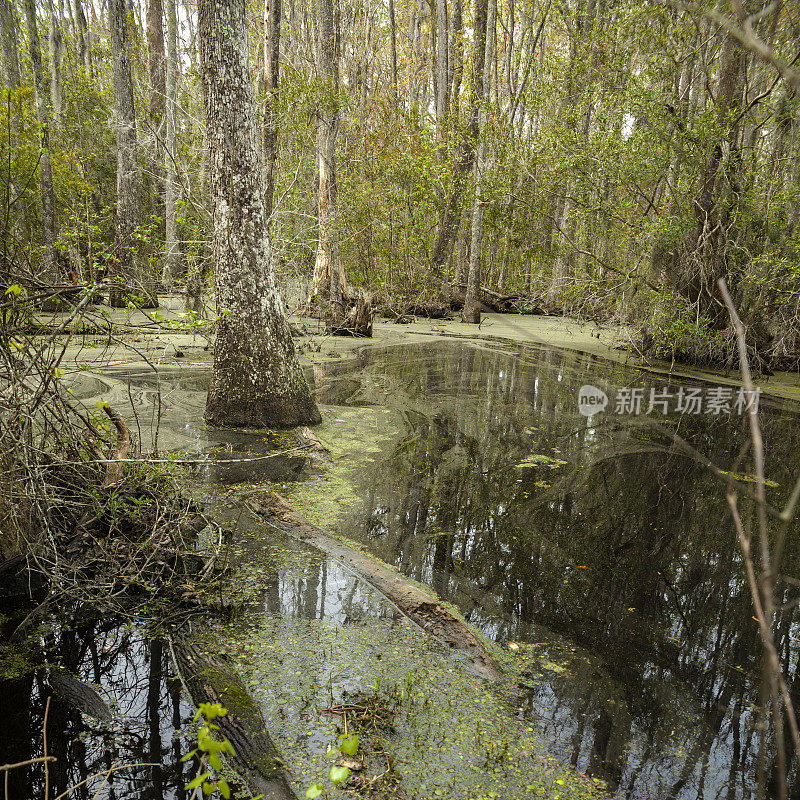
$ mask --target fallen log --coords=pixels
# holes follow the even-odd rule
[[[301,445],[307,447],[310,454],[323,459],[329,460],[331,456],[330,451],[319,439],[309,427],[304,426],[299,429],[297,433]]]
[[[479,290],[479,296],[482,306],[482,311],[492,313],[507,313],[517,311],[517,303],[521,298],[519,294],[503,295],[486,287],[481,286]],[[466,284],[457,284],[456,286],[466,291]],[[463,296],[459,299],[461,307],[463,305]]]
[[[376,589],[395,605],[399,610],[431,635],[462,655],[467,666],[478,675],[492,681],[503,679],[503,670],[479,638],[466,624],[437,600],[436,596],[411,583],[404,576],[318,529],[294,511],[285,500],[275,493],[268,491],[249,496],[247,503],[252,510],[273,523],[275,527],[293,537],[310,544],[334,558]]]
[[[227,660],[209,653],[192,640],[176,636],[171,641],[171,654],[178,675],[196,706],[202,703],[219,703],[227,709],[228,714],[213,721],[219,726],[219,734],[229,740],[235,752],[229,759],[232,766],[254,796],[263,795],[264,800],[297,800],[289,784],[280,757],[267,731],[263,713],[246,689],[241,676]]]

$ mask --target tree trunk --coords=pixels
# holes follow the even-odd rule
[[[74,12],[78,49],[79,59],[85,70],[87,77],[91,78],[93,74],[90,46],[90,36],[85,15],[83,11],[81,0],[74,0]]]
[[[49,99],[44,90],[44,81],[39,33],[36,17],[35,0],[25,0],[25,9],[34,82],[37,116],[41,133],[40,178],[42,210],[42,242],[43,246],[42,265],[40,278],[44,284],[51,286],[57,282],[56,234],[55,205],[50,144],[50,112]],[[52,308],[51,304],[47,303],[45,308]]]
[[[131,73],[130,44],[128,32],[129,23],[126,0],[110,0],[110,16],[111,38],[114,66],[117,168],[117,206],[115,236],[115,255],[117,260],[109,295],[109,304],[115,307],[123,307],[129,302],[145,307],[157,307],[157,301],[140,242],[137,237],[141,223],[141,180],[137,158],[137,136]]]
[[[488,0],[487,18],[484,42],[483,64],[479,66],[477,54],[475,60],[475,74],[482,74],[481,86],[482,92],[478,121],[478,138],[477,157],[475,165],[475,196],[472,219],[470,262],[467,284],[461,321],[478,324],[481,320],[480,286],[481,282],[481,256],[483,236],[483,222],[484,206],[483,193],[487,169],[486,157],[487,149],[485,134],[490,89],[497,4],[495,0]]]
[[[171,289],[180,270],[180,243],[178,235],[176,205],[179,187],[176,178],[176,140],[175,113],[177,89],[177,29],[176,0],[167,0],[167,50],[165,84],[166,93],[165,104],[165,224],[165,261],[163,279],[164,285]]]
[[[258,151],[255,101],[248,68],[245,0],[199,0],[199,34],[201,68],[211,176],[216,305],[219,316],[214,353],[214,366],[206,406],[206,420],[211,425],[253,427],[289,427],[322,420],[296,358],[285,310],[275,282],[272,252],[264,202],[262,174]]]
[[[2,45],[3,66],[6,84],[13,92],[20,88],[20,76],[18,46],[19,29],[15,7],[12,0],[0,0],[0,38]]]
[[[741,92],[741,79],[744,69],[744,57],[739,45],[732,37],[726,36],[720,52],[717,78],[716,109],[718,136],[710,143],[694,200],[695,226],[675,253],[664,264],[665,274],[675,288],[691,302],[698,304],[699,312],[721,327],[728,325],[728,315],[718,295],[717,280],[726,274],[730,221],[735,212],[736,201],[741,187],[736,186],[741,165],[738,153],[739,119],[735,116]],[[726,145],[730,154],[725,158]]]
[[[398,104],[398,89],[397,66],[396,24],[394,0],[389,0],[390,45],[392,85],[393,89],[393,97],[396,108]]]
[[[451,84],[449,92],[451,112],[454,119],[454,123],[458,123],[458,114],[459,98],[463,76],[464,60],[462,0],[454,0],[452,17],[450,25],[450,39],[448,59],[448,76]]]
[[[160,136],[164,117],[166,90],[166,63],[163,26],[163,10],[161,0],[147,0],[146,15],[147,33],[148,67],[150,83],[149,111],[153,126]]]
[[[309,300],[309,307],[318,298],[330,300],[334,307],[334,317],[343,317],[345,305],[349,297],[344,271],[339,258],[337,220],[337,196],[336,147],[340,122],[338,97],[339,81],[337,34],[332,0],[317,0],[317,69],[323,85],[323,97],[318,112],[317,145],[319,178],[318,201],[318,215],[319,237],[312,285]]]
[[[263,156],[265,179],[265,206],[267,218],[272,217],[278,150],[278,120],[280,44],[281,0],[265,0],[264,11],[265,32],[264,53],[264,64],[265,86],[267,96],[265,105],[263,139]]]
[[[64,45],[60,15],[54,7],[52,0],[48,0],[50,16],[49,55],[51,78],[50,90],[54,126],[58,123],[61,117],[62,107],[62,78],[64,54]]]
[[[479,130],[479,114],[483,94],[483,72],[486,35],[486,23],[488,0],[476,0],[475,15],[473,34],[473,77],[470,104],[470,120],[462,141],[458,159],[454,171],[453,184],[440,216],[430,261],[430,268],[435,283],[441,283],[441,272],[443,266],[451,256],[460,219],[460,202],[469,174],[473,167]]]
[[[449,111],[448,54],[448,14],[446,0],[436,0],[437,15],[436,30],[437,37],[436,102],[436,113],[437,127],[440,141],[444,139],[444,133],[446,125],[446,119]]]

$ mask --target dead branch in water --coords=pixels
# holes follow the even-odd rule
[[[775,739],[777,796],[779,800],[786,800],[788,792],[784,723],[788,724],[796,759],[800,766],[800,731],[774,635],[776,614],[775,587],[778,576],[786,529],[794,514],[800,495],[800,478],[780,517],[781,521],[774,545],[770,545],[766,496],[764,445],[756,405],[752,400],[756,397],[750,369],[745,328],[737,312],[724,279],[720,277],[718,285],[732,321],[737,341],[743,384],[750,401],[747,406],[750,440],[743,448],[730,474],[734,475],[748,448],[752,453],[756,479],[756,514],[757,546],[761,564],[757,569],[752,548],[753,538],[749,523],[745,524],[739,511],[737,490],[731,479],[728,483],[727,496],[744,561],[746,575],[764,650],[764,677],[769,686],[772,724]],[[765,758],[759,762],[758,797],[763,797],[766,789]],[[762,752],[765,745],[764,726],[762,726]]]

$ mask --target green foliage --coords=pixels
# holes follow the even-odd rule
[[[197,775],[185,787],[186,791],[200,788],[205,798],[217,792],[226,800],[232,796],[228,781],[220,775],[223,769],[222,755],[235,755],[234,750],[227,738],[219,738],[219,726],[212,721],[227,715],[228,710],[218,703],[201,703],[193,721],[200,723],[197,730],[197,747],[183,757],[182,761],[193,759],[197,760]]]
[[[338,744],[329,746],[326,753],[327,758],[332,758],[342,756],[353,757],[358,753],[360,742],[359,737],[354,734],[344,734],[339,737]],[[344,765],[332,765],[328,772],[328,779],[334,787],[345,783],[350,776],[350,769]],[[317,781],[305,791],[305,797],[311,800],[321,796],[327,792],[325,782]]]
[[[724,361],[730,349],[729,331],[715,329],[709,320],[698,316],[697,311],[685,298],[673,292],[664,291],[655,300],[651,323],[646,327],[647,355],[664,360],[679,361],[690,363],[716,363]]]

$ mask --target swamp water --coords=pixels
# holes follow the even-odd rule
[[[202,423],[205,370],[111,371],[74,387],[87,402],[99,395],[121,409],[126,405],[146,449],[158,430],[158,447],[190,458],[192,489],[235,535],[230,561],[236,566],[231,588],[246,609],[237,625],[215,626],[214,635],[242,670],[300,792],[325,774],[335,718],[320,711],[360,692],[379,693],[395,704],[395,729],[381,741],[408,797],[482,797],[586,796],[592,781],[575,781],[559,764],[604,781],[611,793],[627,798],[747,798],[753,795],[757,760],[760,645],[722,482],[674,441],[676,434],[725,471],[745,441],[738,414],[614,415],[612,407],[588,420],[577,412],[578,388],[593,383],[611,395],[620,387],[662,388],[666,380],[596,358],[557,350],[444,342],[361,351],[357,358],[315,366],[313,378],[325,422],[315,431],[333,453],[329,463],[308,458],[283,434],[208,431]],[[122,731],[83,732],[79,712],[62,739],[73,779],[112,761],[159,760],[174,765],[185,742],[175,735],[192,714],[175,693],[163,648],[132,630],[126,648],[107,648],[101,631],[55,632],[47,652],[124,707]],[[469,622],[502,647],[513,641],[519,652],[507,651],[509,683],[498,691],[484,685],[375,592],[322,554],[282,536],[242,508],[241,494],[264,485],[275,488],[322,529],[347,537],[454,604]],[[780,506],[800,469],[797,407],[761,399],[771,501]],[[0,685],[0,693],[32,697],[0,735],[9,761],[38,754],[42,713],[39,673]],[[114,797],[181,797],[184,779],[174,768],[115,776]],[[800,639],[796,608],[784,612],[776,628],[790,681],[795,677]],[[789,538],[782,571],[799,579],[797,533]],[[70,661],[58,657],[68,637],[79,639]],[[781,582],[780,601],[791,601],[797,592]],[[119,750],[101,753],[105,741],[115,741]]]

